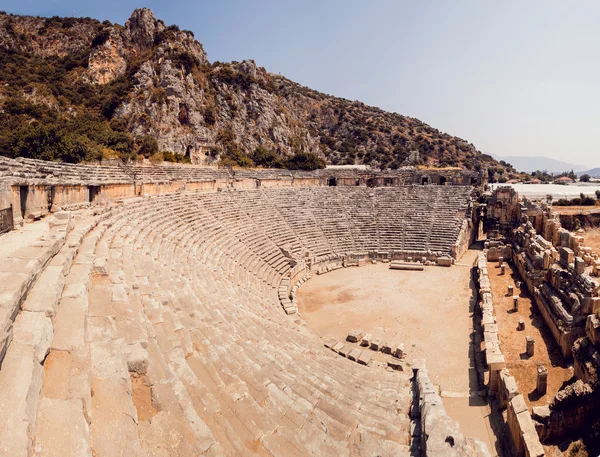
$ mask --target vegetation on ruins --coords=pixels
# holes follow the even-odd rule
[[[195,144],[195,138],[207,138],[210,145],[208,160],[227,166],[314,169],[330,164],[366,164],[376,167],[394,169],[408,165],[430,167],[460,167],[479,171],[491,167],[490,178],[501,182],[517,173],[510,164],[496,162],[491,156],[481,153],[467,141],[446,134],[416,119],[389,112],[357,102],[330,96],[299,85],[281,76],[270,74],[250,61],[209,63],[200,44],[193,40],[193,34],[155,19],[138,13],[133,27],[144,27],[144,20],[154,23],[149,42],[139,42],[139,34],[125,45],[122,38],[127,27],[85,18],[36,18],[0,14],[0,78],[4,83],[0,90],[0,154],[76,162],[119,157],[125,160],[139,155],[182,162],[190,143]],[[51,49],[43,49],[42,42],[52,42]],[[114,72],[113,76],[99,78],[107,72]]]

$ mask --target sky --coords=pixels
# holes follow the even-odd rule
[[[147,6],[168,25],[175,24],[194,32],[196,39],[202,43],[210,61],[227,61],[251,59],[268,70],[325,93],[354,100],[419,119],[444,132],[466,139],[483,152],[499,156],[543,156],[591,167],[600,167],[600,3],[595,1],[530,0],[526,1],[434,0],[301,0],[222,0],[210,2],[199,0],[144,1],[118,0],[1,0],[0,9],[11,13],[46,16],[87,16],[123,24],[135,8]]]

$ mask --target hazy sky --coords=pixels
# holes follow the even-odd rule
[[[482,151],[502,156],[545,156],[589,166],[600,166],[600,1],[569,2],[545,0],[494,1],[304,0],[295,2],[280,0],[221,0],[212,2],[185,0],[158,1],[102,0],[2,0],[0,8],[12,13],[49,16],[88,16],[123,24],[135,7],[148,6],[166,23],[192,30],[207,52],[209,59],[225,61],[251,59],[267,69],[323,92],[363,102],[420,119],[440,130],[467,139]]]

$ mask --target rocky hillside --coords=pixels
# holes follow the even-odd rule
[[[229,165],[310,168],[331,164],[367,164],[383,168],[397,168],[404,165],[453,166],[478,169],[498,165],[491,157],[480,153],[467,141],[443,133],[416,119],[317,92],[267,72],[252,61],[225,63],[208,61],[205,51],[192,32],[180,30],[177,26],[166,26],[147,9],[137,9],[123,26],[91,19],[23,17],[0,13],[0,135],[0,154],[75,161],[114,157],[143,156],[185,161],[189,156],[202,163],[221,163]]]

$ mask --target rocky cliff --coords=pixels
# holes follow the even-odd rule
[[[190,31],[182,31],[176,26],[167,26],[147,9],[137,9],[123,26],[91,19],[29,17],[0,14],[0,77],[5,83],[0,89],[0,153],[75,161],[136,154],[151,155],[161,154],[170,159],[188,156],[200,163],[221,163],[245,166],[288,166],[298,157],[319,166],[323,160],[331,164],[367,164],[379,167],[397,168],[404,165],[451,166],[475,168],[497,165],[491,157],[481,154],[467,141],[443,133],[416,119],[317,92],[267,72],[252,61],[225,63],[209,62],[202,46]]]

